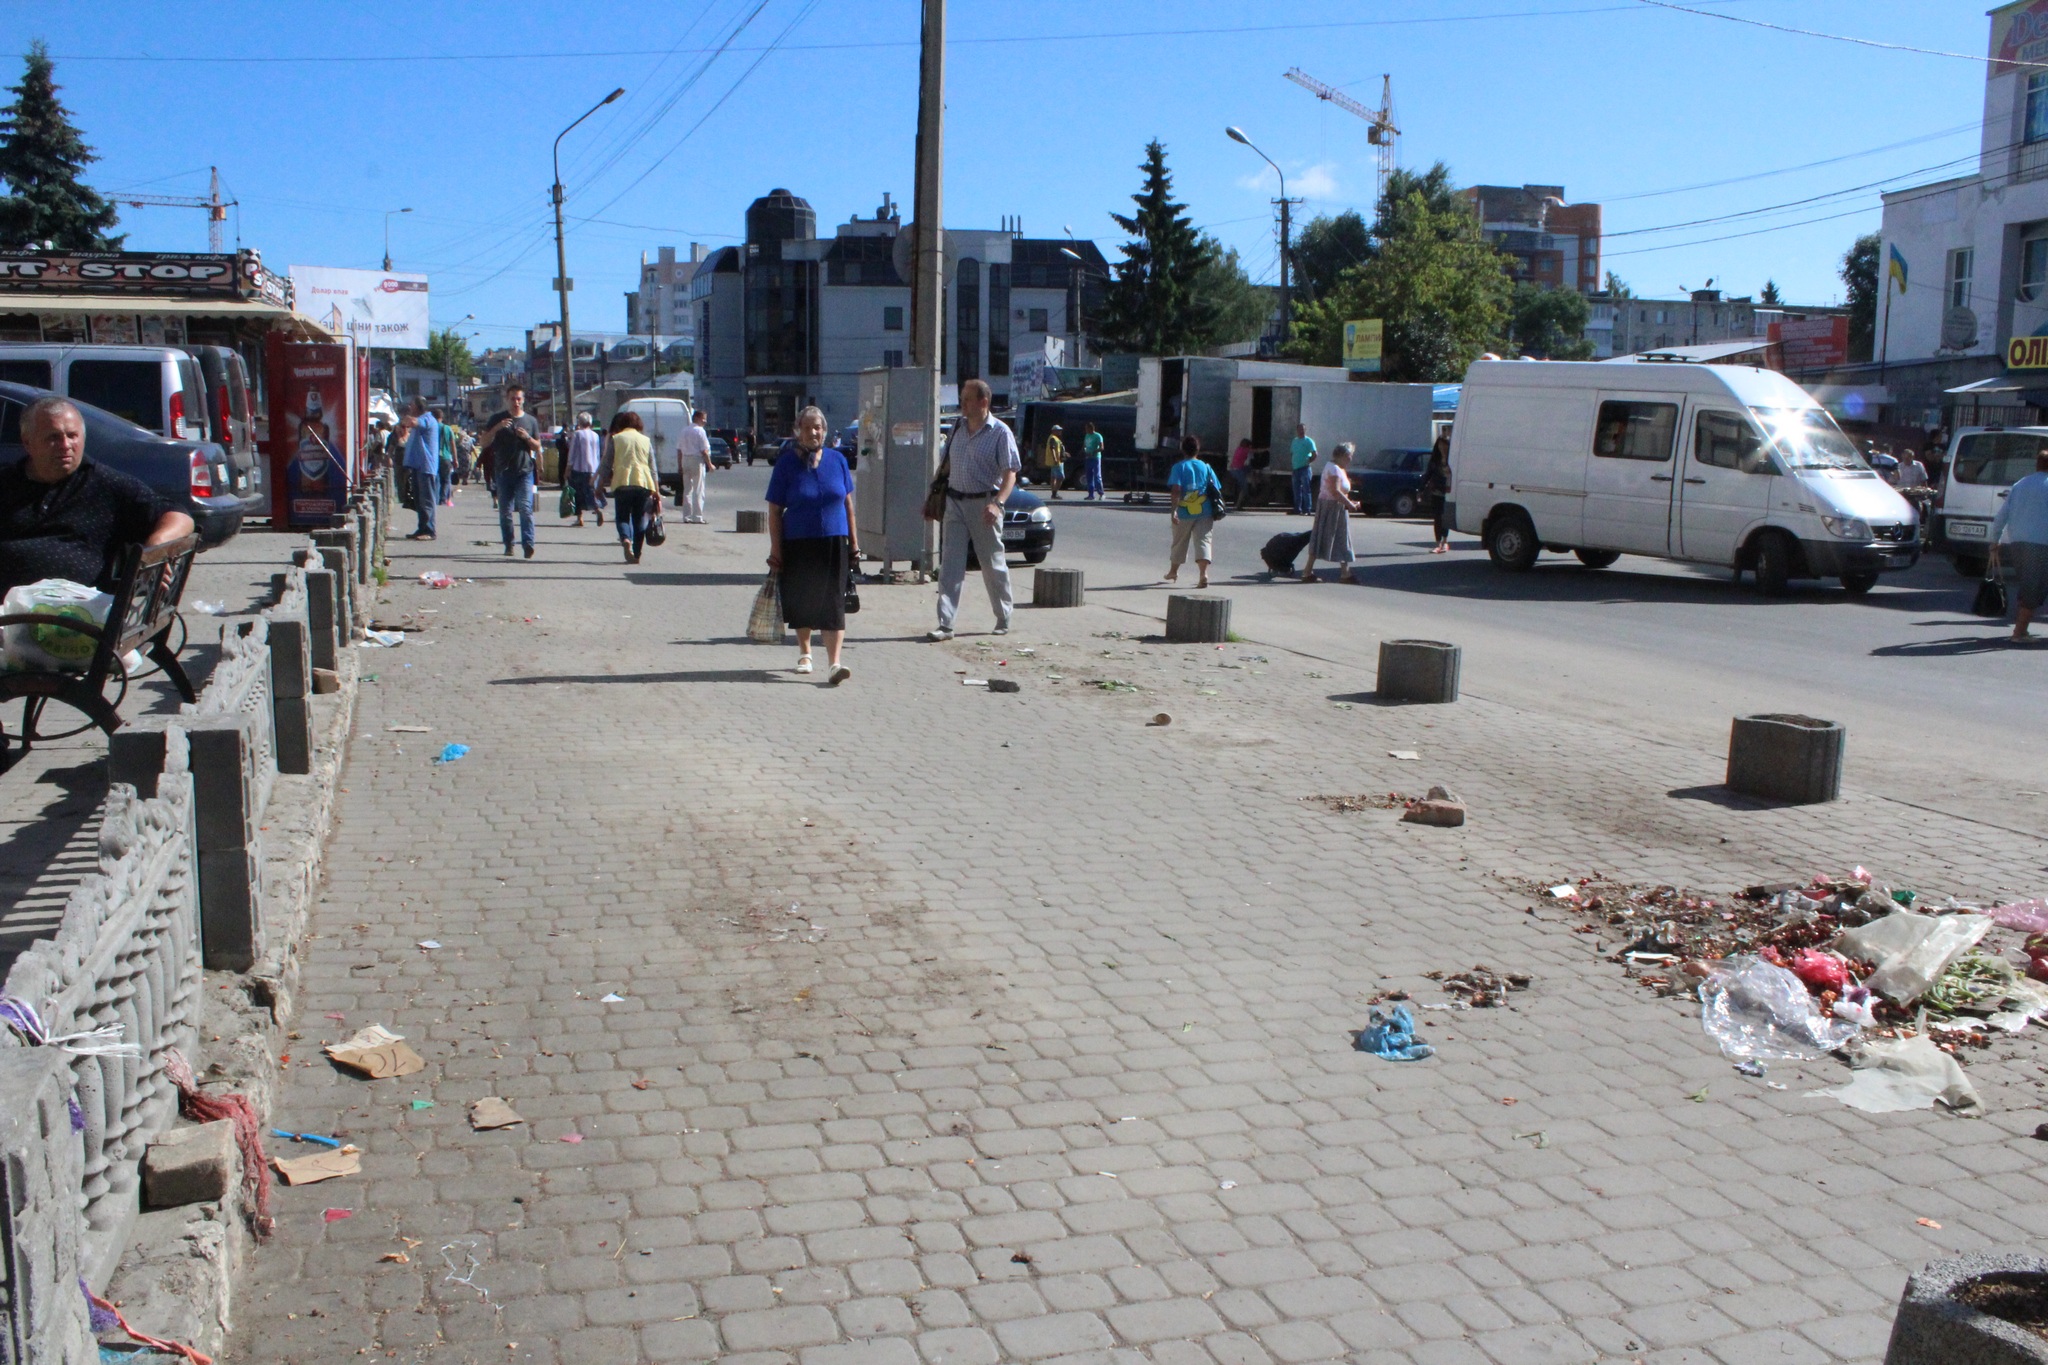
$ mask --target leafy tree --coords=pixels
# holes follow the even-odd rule
[[[1605,292],[1616,300],[1625,300],[1634,298],[1632,288],[1616,274],[1610,271],[1606,275]]]
[[[1591,309],[1585,297],[1572,289],[1545,287],[1523,282],[1514,286],[1512,302],[1512,337],[1524,354],[1547,360],[1586,360],[1592,358],[1595,346],[1584,336]]]
[[[1172,180],[1163,145],[1155,139],[1146,146],[1143,189],[1132,197],[1137,211],[1131,215],[1110,215],[1133,240],[1124,243],[1101,309],[1094,319],[1093,343],[1099,350],[1164,355],[1196,349],[1208,340],[1203,303],[1197,287],[1212,254],[1184,210],[1185,205],[1172,199]]]
[[[81,171],[98,157],[84,141],[58,97],[51,60],[44,43],[38,39],[29,46],[22,83],[9,88],[17,100],[0,112],[0,176],[11,192],[0,200],[0,250],[21,251],[40,249],[46,241],[68,251],[119,251],[126,237],[108,233],[118,222],[117,208],[78,180]]]
[[[428,348],[398,352],[403,363],[436,371],[450,372],[457,379],[474,379],[478,372],[474,359],[465,340],[451,328],[431,333]]]
[[[1192,285],[1196,306],[1196,329],[1202,345],[1256,339],[1264,333],[1275,306],[1275,290],[1254,284],[1243,269],[1236,249],[1224,247],[1206,234],[1199,240],[1204,259]]]
[[[1848,349],[1850,361],[1868,361],[1873,358],[1878,295],[1881,237],[1879,233],[1869,233],[1856,239],[1841,261],[1839,276],[1844,284],[1849,312]]]
[[[1378,318],[1385,323],[1384,377],[1389,380],[1443,382],[1459,379],[1470,361],[1498,342],[1508,318],[1512,291],[1506,258],[1485,241],[1470,206],[1451,185],[1449,170],[1441,161],[1426,172],[1395,171],[1380,205],[1373,233],[1375,248],[1369,259],[1342,272],[1333,291],[1297,310],[1288,353],[1311,363],[1334,365],[1341,362],[1342,328],[1346,320]]]
[[[1357,211],[1347,211],[1334,217],[1318,216],[1301,229],[1292,246],[1293,285],[1298,299],[1308,300],[1325,297],[1334,290],[1343,271],[1369,260],[1373,249],[1369,226]]]
[[[1783,299],[1774,279],[1767,281],[1760,293],[1759,302],[1762,306],[1777,307],[1782,306]]]

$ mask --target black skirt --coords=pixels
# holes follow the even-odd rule
[[[849,576],[849,553],[847,537],[785,539],[782,545],[781,596],[785,620],[791,628],[822,630],[843,630],[845,626],[844,595]]]

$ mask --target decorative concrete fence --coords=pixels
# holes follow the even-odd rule
[[[205,966],[210,969],[247,970],[261,953],[263,855],[259,825],[278,771],[271,690],[272,666],[267,622],[258,617],[246,634],[229,627],[222,631],[222,656],[198,702],[182,707],[180,726],[187,732],[196,798],[196,820]]]
[[[82,1225],[75,1202],[82,1184],[81,1145],[74,1132],[71,1101],[74,1085],[68,1056],[59,1048],[0,1045],[0,1365],[83,1365],[98,1360],[85,1299],[76,1286],[82,1272]]]

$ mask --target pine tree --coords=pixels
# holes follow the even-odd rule
[[[29,46],[22,83],[10,88],[17,100],[0,113],[0,176],[11,193],[0,198],[0,251],[40,250],[47,241],[63,251],[118,251],[126,238],[108,234],[118,221],[117,208],[78,180],[79,174],[98,157],[86,144],[58,98],[51,60],[44,43],[39,39]]]
[[[1202,239],[1181,204],[1172,198],[1172,181],[1161,142],[1154,140],[1146,146],[1143,189],[1133,196],[1135,215],[1110,215],[1133,240],[1126,242],[1095,323],[1095,345],[1099,348],[1168,356],[1205,345],[1212,324],[1198,284],[1216,249]]]

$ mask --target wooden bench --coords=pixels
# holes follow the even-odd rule
[[[179,606],[200,540],[195,534],[154,547],[131,546],[123,553],[107,621],[100,627],[68,617],[41,613],[0,615],[0,628],[18,624],[51,626],[85,635],[97,641],[93,656],[83,673],[28,671],[0,673],[0,704],[19,698],[25,701],[20,734],[11,737],[0,724],[0,774],[17,764],[37,742],[68,738],[96,725],[110,735],[124,723],[118,713],[131,680],[122,660],[133,651],[141,651],[161,669],[187,703],[198,700],[170,639],[181,626]],[[45,705],[55,699],[87,717],[87,722],[56,734],[41,733],[38,726]]]

